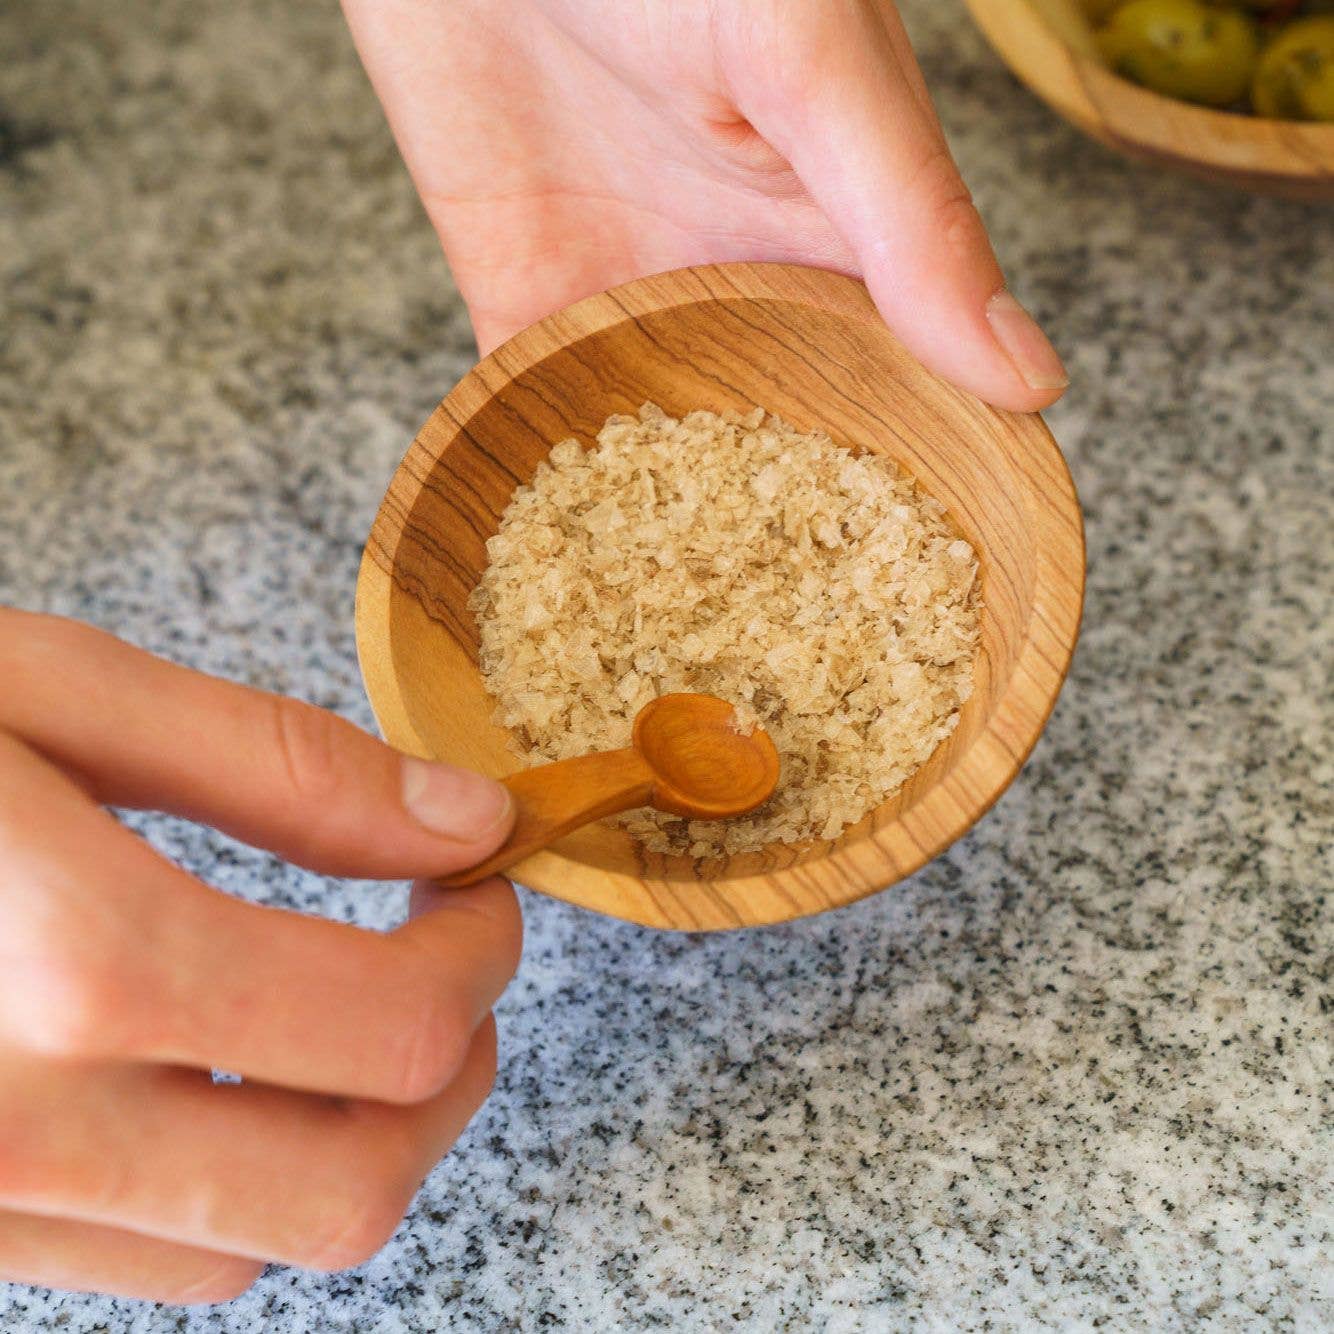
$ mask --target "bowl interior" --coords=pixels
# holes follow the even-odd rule
[[[399,471],[368,546],[359,613],[359,644],[373,703],[392,742],[500,776],[522,767],[495,723],[477,666],[478,630],[465,604],[486,563],[485,546],[516,486],[528,480],[554,443],[570,436],[589,444],[607,416],[656,402],[671,414],[764,406],[802,429],[824,429],[839,443],[889,456],[946,506],[951,521],[980,554],[983,612],[974,690],[954,734],[902,790],[832,844],[815,842],[707,862],[649,855],[618,828],[591,825],[519,869],[522,882],[561,894],[573,868],[664,885],[726,885],[835,858],[847,862],[848,898],[896,878],[883,863],[884,835],[934,794],[933,830],[948,843],[987,807],[1036,738],[1064,671],[1063,659],[1048,692],[1029,701],[1026,736],[1011,738],[1007,773],[998,788],[982,770],[971,778],[963,761],[994,726],[1031,639],[1045,552],[1042,488],[1071,499],[1060,519],[1078,539],[1078,516],[1065,468],[1039,419],[1000,414],[935,379],[910,358],[878,319],[858,283],[818,274],[812,290],[769,295],[684,291],[656,309],[599,309],[551,329],[539,344],[510,344],[478,367],[430,418]]]

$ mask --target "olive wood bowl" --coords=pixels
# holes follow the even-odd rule
[[[728,264],[658,274],[588,298],[517,334],[468,373],[429,417],[391,481],[365,549],[357,590],[356,641],[369,698],[387,741],[406,752],[470,766],[501,778],[523,767],[497,724],[478,669],[478,631],[466,603],[486,564],[485,547],[516,487],[526,482],[554,444],[572,435],[588,445],[606,418],[653,400],[670,413],[764,407],[804,430],[826,430],[838,443],[890,456],[945,505],[950,520],[979,553],[983,609],[974,689],[954,733],[906,785],[839,837],[705,862],[649,854],[618,827],[589,825],[520,863],[514,878],[537,891],[647,926],[702,931],[775,923],[846,905],[906,877],[968,830],[1010,783],[1037,740],[1061,687],[1076,640],[1084,582],[1083,530],[1076,494],[1062,455],[1041,418],[995,410],[925,370],[890,334],[861,283],[832,273],[778,264]]]
[[[1098,56],[1091,29],[1076,0],[966,0],[973,17],[988,41],[1017,77],[1052,108],[1095,139],[1127,155],[1242,190],[1309,201],[1334,199],[1334,125],[1282,121],[1210,109],[1153,93],[1111,72]]]

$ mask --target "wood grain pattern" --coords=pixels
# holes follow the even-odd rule
[[[477,631],[465,602],[485,566],[485,545],[516,485],[528,479],[552,445],[571,434],[589,444],[606,417],[654,400],[670,413],[764,406],[803,430],[824,429],[840,444],[891,456],[947,507],[951,520],[980,554],[984,605],[974,692],[953,735],[901,790],[840,838],[704,862],[648,854],[618,828],[590,825],[521,863],[514,874],[524,884],[574,903],[654,927],[712,930],[782,921],[847,904],[907,876],[961,835],[1001,795],[1035,743],[1058,694],[1077,636],[1085,578],[1081,514],[1065,462],[1041,419],[994,410],[929,373],[890,335],[861,284],[840,275],[778,264],[731,264],[690,269],[647,278],[582,301],[515,336],[466,375],[426,422],[392,481],[368,541],[357,588],[357,641],[366,687],[385,737],[402,750],[467,764],[501,778],[521,768],[497,725],[477,667]]]
[[[975,21],[1009,68],[1051,107],[1099,141],[1130,156],[1149,161],[1195,176],[1252,192],[1306,200],[1334,200],[1334,125],[1279,121],[1212,110],[1155,94],[1114,74],[1099,61],[1091,42],[1080,43],[1076,34],[1089,28],[1074,0],[966,0]]]
[[[631,747],[537,766],[504,778],[517,807],[514,828],[503,846],[477,866],[440,878],[446,885],[467,885],[512,867],[580,826],[604,817],[645,806],[691,819],[716,820],[747,814],[766,802],[777,788],[781,763],[771,738],[761,729],[744,736],[736,730],[733,706],[710,695],[673,693],[649,701],[635,718]]]

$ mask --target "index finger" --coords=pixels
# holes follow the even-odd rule
[[[513,821],[513,804],[502,784],[464,769],[407,758],[327,710],[181,668],[79,622],[0,608],[0,729],[10,730],[69,774],[77,776],[97,801],[120,806],[161,810],[206,823],[309,868],[331,874],[381,878],[440,875],[477,864],[502,843]]]

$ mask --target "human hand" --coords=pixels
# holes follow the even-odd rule
[[[686,265],[733,260],[789,261],[863,276],[886,321],[920,361],[996,405],[1025,412],[1049,405],[1068,383],[1060,360],[1036,324],[1009,294],[983,225],[952,159],[894,4],[882,0],[505,0],[343,0],[353,35],[468,307],[483,353],[535,320],[581,297],[632,278]]]
[[[0,1264],[1,1279],[175,1301],[221,1301],[247,1288],[268,1260],[334,1270],[362,1262],[390,1237],[424,1175],[452,1143],[490,1090],[496,1061],[491,1009],[518,964],[522,927],[512,889],[498,878],[464,891],[414,886],[412,920],[388,935],[241,902],[207,887],[161,857],[102,809],[102,803],[169,811],[216,827],[322,873],[382,878],[441,873],[474,864],[504,841],[513,816],[504,788],[480,776],[403,757],[330,713],[175,667],[76,622],[0,609]],[[244,1076],[241,1084],[213,1084],[212,1066]]]

